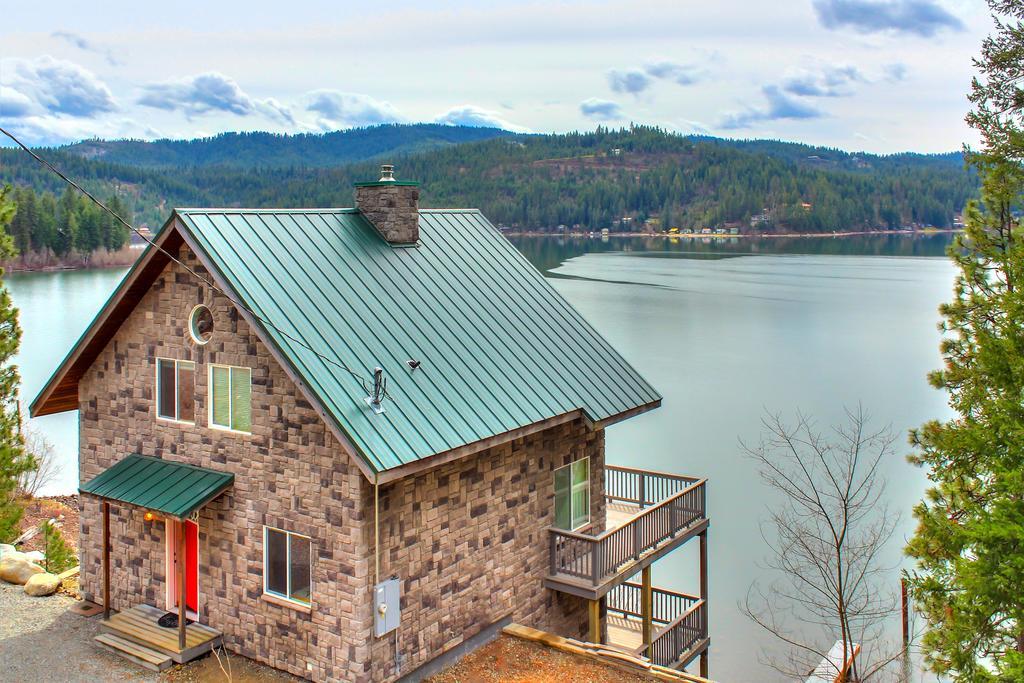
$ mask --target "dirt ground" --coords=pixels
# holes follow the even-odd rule
[[[20,524],[21,532],[38,527],[45,521],[55,519],[61,524],[60,529],[67,543],[77,550],[79,538],[79,503],[77,495],[66,496],[40,497],[25,501],[23,507],[24,512]],[[42,540],[44,536],[40,533],[17,547],[21,551],[43,550]]]
[[[555,650],[546,646],[502,634],[494,641],[470,654],[451,667],[426,680],[430,683],[649,683],[652,679],[639,673],[635,674],[591,660]]]

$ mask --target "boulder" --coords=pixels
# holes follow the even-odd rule
[[[18,552],[14,546],[9,544],[0,544],[0,558],[12,553]]]
[[[45,554],[42,552],[37,550],[35,551],[31,551],[24,553],[25,557],[30,561],[39,564],[45,561]]]
[[[47,596],[53,594],[60,585],[60,579],[56,575],[44,572],[32,575],[24,585],[25,593],[30,596]]]
[[[45,570],[32,562],[20,553],[14,553],[13,556],[5,555],[0,561],[0,579],[7,582],[19,585],[24,585],[34,574],[44,573]]]

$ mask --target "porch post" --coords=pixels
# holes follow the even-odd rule
[[[104,620],[109,620],[111,608],[110,583],[110,505],[108,501],[104,500],[102,504],[103,512],[102,547],[103,590]]]
[[[704,601],[703,615],[704,617],[702,626],[703,630],[702,637],[707,638],[708,630],[708,620],[710,611],[707,604],[708,594],[708,559],[707,532],[706,530],[699,535],[700,574],[700,599]],[[706,648],[701,652],[700,659],[700,676],[704,678],[709,678],[709,664],[708,649]]]
[[[593,643],[601,644],[601,603],[600,599],[588,600],[589,624],[589,633],[588,640]]]
[[[642,569],[641,615],[642,617],[642,635],[643,651],[646,656],[652,657],[651,647],[653,632],[653,596],[651,574],[651,566],[649,565]]]
[[[179,650],[184,651],[186,643],[186,597],[187,593],[186,578],[186,530],[184,521],[178,521],[177,525],[179,538],[177,555],[179,580],[178,585],[179,612],[178,639]]]

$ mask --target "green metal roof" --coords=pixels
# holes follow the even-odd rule
[[[392,248],[360,213],[351,209],[276,210],[186,209],[175,212],[203,259],[259,318],[272,322],[260,330],[357,449],[368,466],[377,473],[580,409],[595,423],[658,403],[660,395],[613,349],[478,210],[420,210],[420,241],[415,248]],[[372,385],[373,368],[381,367],[388,382],[383,414],[375,414],[367,404],[364,384],[320,355],[346,364]],[[407,360],[421,360],[420,369],[410,370]]]
[[[127,503],[183,519],[216,497],[233,483],[235,475],[137,454],[130,454],[81,487],[80,492],[111,500]]]

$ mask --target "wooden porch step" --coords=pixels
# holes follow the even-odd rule
[[[102,648],[152,671],[161,672],[173,665],[173,659],[168,655],[143,646],[135,642],[127,640],[111,633],[102,633],[93,639]]]

